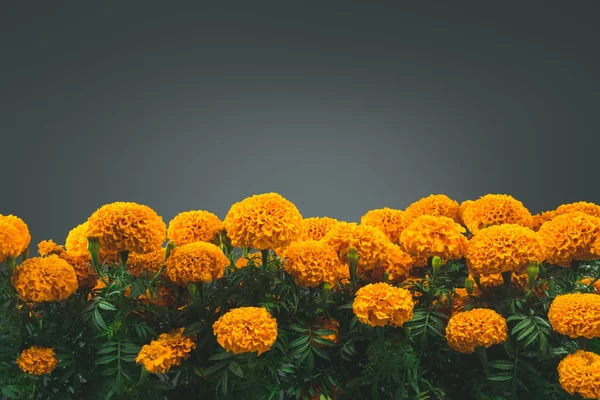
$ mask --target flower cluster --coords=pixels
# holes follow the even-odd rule
[[[405,289],[392,286],[386,283],[376,283],[364,286],[357,291],[352,307],[354,313],[360,322],[373,326],[383,326],[387,325],[400,326],[412,318],[413,314],[414,304],[412,297],[409,291]]]
[[[230,209],[224,221],[227,234],[234,246],[249,247],[261,250],[282,247],[297,239],[303,231],[302,216],[294,204],[276,193],[266,193],[268,194],[255,195],[233,205]]]
[[[328,283],[334,287],[344,275],[343,266],[339,259],[337,254],[331,246],[324,242],[312,240],[292,242],[283,253],[284,260],[284,267],[299,286],[316,287],[323,283]]]
[[[59,361],[56,357],[56,353],[54,349],[37,346],[32,346],[27,349],[23,350],[16,361],[18,367],[24,372],[33,375],[39,375],[50,374],[56,367]]]
[[[587,399],[600,399],[600,355],[582,350],[579,350],[575,353],[567,356],[558,365],[559,382],[563,389],[572,395],[576,393]]]
[[[459,221],[459,204],[445,195],[441,194],[436,195],[432,194],[413,203],[406,208],[405,212],[407,221],[412,221],[421,216],[425,215],[450,218],[457,222]]]
[[[407,219],[403,211],[389,208],[371,210],[361,217],[361,225],[365,225],[372,226],[380,230],[394,243],[399,243],[400,235],[407,225]]]
[[[190,357],[190,352],[196,348],[196,336],[183,336],[184,328],[180,328],[167,333],[163,333],[155,340],[148,344],[143,346],[135,360],[137,364],[142,364],[147,371],[151,373],[158,374],[165,373],[173,366],[181,365],[181,362]]]
[[[44,301],[57,301],[66,299],[72,295],[78,288],[78,283],[77,276],[72,266],[65,260],[54,255],[43,258],[29,258],[14,270],[11,280],[13,286],[21,298],[25,301],[39,302]]]
[[[463,211],[462,218],[463,222],[471,233],[475,233],[482,229],[495,225],[508,224],[516,224],[531,228],[533,224],[533,217],[521,202],[508,195],[500,195],[488,194],[468,204]]]
[[[230,263],[228,258],[224,255],[220,248],[213,244],[205,242],[195,242],[178,247],[173,250],[166,262],[165,272],[169,279],[175,283],[186,284],[192,282],[202,282],[207,283],[211,281],[222,277],[225,269]]]
[[[214,242],[220,231],[224,230],[224,224],[216,215],[207,211],[197,210],[199,211],[189,211],[180,213],[171,220],[168,227],[168,231],[167,235],[169,240],[179,246],[195,242]]]
[[[574,338],[582,337],[589,338],[600,337],[600,295],[589,293],[584,294],[578,293],[572,294],[560,295],[555,298],[550,306],[548,313],[548,318],[553,329],[559,333]]]
[[[302,232],[298,239],[299,240],[321,240],[339,221],[335,219],[327,217],[312,217],[303,219],[302,224]]]
[[[277,338],[277,321],[269,313],[266,309],[255,307],[242,307],[231,310],[219,318],[213,325],[213,331],[218,343],[227,351],[236,354],[251,352],[252,353],[257,352],[259,355],[269,350],[275,342]]]
[[[460,312],[453,315],[448,322],[446,329],[446,337],[449,347],[461,353],[473,353],[477,347],[483,347],[487,348],[493,345],[503,343],[508,338],[508,331],[506,321],[502,316],[493,310],[487,309],[475,309],[468,311]]]

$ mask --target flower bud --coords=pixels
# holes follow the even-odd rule
[[[530,291],[533,287],[535,281],[539,273],[539,263],[535,262],[530,262],[527,267],[528,283],[528,287]]]
[[[86,240],[88,240],[88,252],[89,250],[91,256],[92,262],[95,268],[98,268],[99,264],[99,259],[100,243],[98,238],[94,237],[90,237]]]
[[[474,287],[475,283],[473,280],[468,277],[467,277],[465,281],[465,288],[466,290],[469,295],[472,295],[474,291]]]
[[[166,262],[172,251],[176,248],[176,244],[174,242],[170,241],[167,244],[165,251],[165,262]]]
[[[356,266],[358,261],[358,253],[356,249],[352,248],[348,250],[347,257],[348,262],[352,268],[353,265],[354,266]]]
[[[434,256],[431,261],[432,265],[433,280],[436,281],[442,265],[442,261],[440,257],[438,256]]]

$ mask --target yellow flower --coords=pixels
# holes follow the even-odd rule
[[[374,227],[380,230],[395,244],[399,243],[400,235],[407,225],[407,219],[404,214],[404,211],[393,209],[387,208],[371,210],[361,217],[361,225],[365,225]]]
[[[244,268],[248,266],[250,262],[251,259],[252,261],[254,266],[261,266],[262,264],[262,257],[261,253],[250,253],[252,254],[248,254],[248,258],[243,256],[238,259],[235,264],[235,267],[238,269]]]
[[[277,322],[269,313],[266,309],[255,307],[242,307],[233,309],[222,316],[213,324],[213,331],[218,343],[227,351],[236,354],[251,352],[257,352],[259,355],[269,350],[275,342],[277,338]]]
[[[233,246],[248,247],[262,250],[286,246],[300,236],[303,229],[302,216],[295,205],[278,194],[274,193],[255,195],[238,202],[231,207],[225,219],[225,228]]]
[[[357,290],[353,305],[353,312],[361,323],[373,326],[383,326],[388,325],[397,326],[401,326],[412,318],[413,314],[414,304],[411,294],[408,290],[392,286],[386,283],[376,283],[367,285]]]
[[[448,322],[446,329],[446,337],[449,347],[461,353],[469,354],[474,352],[476,347],[480,346],[487,348],[493,345],[502,343],[507,339],[508,335],[506,320],[501,315],[494,311],[489,309],[473,309],[473,310],[457,313],[452,316]]]
[[[89,225],[87,221],[74,228],[69,232],[65,241],[65,247],[68,252],[75,253],[82,253],[89,254],[88,247],[88,238],[87,234]],[[110,264],[119,262],[119,256],[117,251],[111,251],[101,247],[99,255],[99,262]]]
[[[584,337],[590,339],[596,337],[600,337],[600,295],[589,293],[575,293],[573,294],[560,295],[555,298],[550,306],[548,313],[548,318],[554,331],[574,339],[580,337]]]
[[[57,301],[66,299],[72,295],[78,288],[78,283],[76,274],[72,266],[66,261],[54,255],[43,258],[30,258],[26,260],[14,270],[11,280],[13,286],[24,301],[31,301],[35,302],[48,301]]]
[[[78,281],[79,287],[91,288],[97,283],[98,276],[92,265],[91,257],[89,253],[80,253],[67,251],[62,253],[58,256],[68,262],[74,270]]]
[[[467,247],[466,258],[469,271],[474,275],[489,275],[512,271],[519,273],[523,272],[529,262],[541,263],[544,259],[544,247],[538,235],[531,229],[514,224],[507,224],[493,226],[479,231],[470,239]]]
[[[185,284],[192,282],[199,282],[208,283],[223,276],[225,268],[230,264],[229,260],[223,253],[220,248],[213,244],[205,242],[196,242],[177,247],[173,250],[166,262],[166,266],[165,271],[170,280],[176,283]]]
[[[59,255],[65,251],[64,247],[59,245],[52,240],[44,240],[37,244],[38,250],[38,254],[43,257],[54,254]]]
[[[21,234],[17,228],[3,218],[0,218],[0,263],[5,262],[9,257],[16,258],[21,254],[22,242]]]
[[[426,215],[438,217],[447,217],[452,219],[457,222],[459,221],[459,204],[445,195],[441,194],[436,195],[432,194],[413,203],[406,208],[405,215],[409,223],[421,216]]]
[[[166,373],[173,365],[177,366],[181,364],[182,360],[189,358],[191,351],[196,348],[196,336],[183,336],[184,328],[180,328],[167,333],[162,334],[148,345],[144,345],[136,358],[136,363],[143,365],[148,372],[157,374]]]
[[[415,263],[413,257],[404,251],[397,245],[389,243],[384,254],[381,264],[385,272],[389,274],[389,280],[399,282],[407,278],[410,274],[411,270]]]
[[[18,230],[19,234],[15,236],[15,238],[19,244],[19,249],[18,254],[22,253],[28,248],[31,238],[28,227],[24,221],[20,218],[13,215],[4,216],[0,214],[0,220],[4,221],[16,228]]]
[[[302,232],[298,240],[320,240],[336,225],[341,221],[335,219],[327,217],[314,217],[310,218],[306,218],[302,220],[302,225],[303,227]]]
[[[336,252],[331,246],[324,242],[312,240],[291,243],[283,253],[285,270],[292,276],[297,284],[301,286],[312,287],[316,287],[323,283],[328,283],[334,287],[344,275],[343,269],[344,267],[340,261]]]
[[[427,264],[427,259],[431,257],[438,256],[445,260],[461,259],[466,251],[468,241],[464,235],[466,229],[449,217],[437,217],[424,215],[416,219],[403,231],[400,239],[402,247],[407,252],[415,258],[416,262],[415,266],[423,266]]]
[[[148,271],[153,274],[156,274],[165,263],[165,248],[160,248],[159,250],[149,253],[144,254],[130,253],[127,262],[127,270],[134,276],[140,276],[144,270]]]
[[[600,219],[591,216],[582,212],[574,212],[557,216],[551,220],[543,224],[538,233],[545,247],[547,261],[553,264],[568,267],[570,266],[573,260],[585,260],[595,258],[595,243],[600,237]]]
[[[191,211],[183,212],[174,217],[169,224],[168,231],[168,237],[170,241],[180,246],[191,243],[200,241],[205,242],[213,242],[220,231],[224,230],[224,224],[216,215],[207,211],[198,210],[200,211]]]
[[[563,389],[572,395],[576,393],[587,399],[600,399],[600,355],[582,350],[578,350],[576,353],[566,356],[558,365],[559,382]]]
[[[39,375],[50,374],[56,367],[59,361],[56,357],[55,349],[51,348],[47,348],[34,345],[25,350],[23,350],[17,359],[16,362],[19,368],[24,372],[33,375]]]
[[[153,210],[146,206],[131,202],[115,202],[101,207],[89,217],[87,237],[95,237],[99,239],[101,247],[109,251],[128,251],[143,254],[159,250],[166,238],[166,226],[161,217]]]
[[[529,211],[525,208],[521,202],[508,195],[502,195],[488,194],[471,203],[465,208],[462,218],[469,231],[474,234],[480,230],[494,225],[509,224],[515,224],[531,228],[533,224],[533,218]]]
[[[358,254],[358,271],[368,271],[380,266],[381,262],[385,259],[385,252],[390,241],[379,229],[370,226],[362,225],[357,225],[356,223],[340,222],[328,233],[325,236],[322,241],[332,246],[339,256],[342,263],[347,264],[347,256],[349,249],[356,249]]]

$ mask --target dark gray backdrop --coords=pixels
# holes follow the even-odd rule
[[[535,212],[576,200],[600,201],[598,154],[600,71],[598,8],[593,2],[452,2],[429,2],[420,4],[327,2],[189,2],[111,1],[95,2],[5,1],[0,4],[0,90],[1,176],[0,213],[20,215],[31,226],[34,244],[49,237],[61,242],[70,228],[86,219],[100,205],[117,200],[141,202],[155,208],[167,221],[180,211],[204,208],[224,217],[231,203],[256,192],[277,191],[296,203],[304,216],[326,215],[346,220],[357,220],[366,210],[386,206],[401,208],[430,193],[445,193],[459,201],[489,193],[511,193]]]

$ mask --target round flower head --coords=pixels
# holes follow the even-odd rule
[[[347,264],[347,254],[350,249],[356,249],[358,256],[358,270],[363,271],[368,271],[380,266],[381,263],[385,256],[385,252],[390,241],[379,229],[370,226],[362,225],[357,225],[356,223],[340,222],[321,240],[330,245],[337,253],[342,263]]]
[[[594,251],[594,244],[600,237],[600,219],[591,216],[582,212],[574,212],[557,216],[551,220],[543,224],[538,233],[545,247],[547,261],[552,264],[568,267],[573,260],[585,260],[595,258]]]
[[[533,230],[514,224],[493,226],[479,231],[472,237],[468,243],[466,255],[467,265],[472,275],[485,275],[498,274],[510,271],[523,272],[529,262],[541,263],[544,259],[544,248],[538,236]]]
[[[476,347],[483,347],[487,348],[493,345],[503,343],[508,338],[508,333],[506,321],[502,316],[493,310],[487,309],[473,309],[473,310],[457,313],[452,316],[448,322],[446,329],[446,337],[449,347],[461,353],[469,354],[474,352]]]
[[[115,202],[101,207],[89,217],[87,237],[95,237],[99,239],[101,247],[114,252],[128,251],[141,254],[157,251],[162,245],[166,238],[166,226],[161,217],[153,210],[146,206],[131,202]]]
[[[169,223],[168,232],[168,236],[169,240],[179,246],[195,242],[213,242],[216,238],[219,232],[224,229],[224,224],[215,214],[205,211],[189,211],[180,213]]]
[[[464,226],[464,221],[463,217],[465,210],[475,201],[471,200],[465,200],[460,204],[458,212],[459,218],[459,222],[461,222]]]
[[[488,194],[469,204],[464,211],[462,218],[469,231],[474,234],[480,230],[494,225],[509,224],[516,224],[531,228],[533,224],[533,218],[529,211],[525,208],[521,202],[508,195],[500,195]]]
[[[43,258],[31,258],[24,261],[19,267],[15,268],[11,280],[13,286],[24,301],[40,302],[43,301],[57,301],[66,299],[74,293],[78,287],[78,283],[76,274],[72,266],[66,261],[54,255]]]
[[[413,203],[406,208],[405,215],[408,221],[412,221],[421,216],[426,215],[440,217],[447,217],[459,222],[459,204],[445,195],[441,194],[436,195],[432,194]]]
[[[309,218],[302,219],[302,232],[298,240],[321,240],[333,227],[339,223],[339,221],[335,219],[327,217],[313,217]]]
[[[54,254],[59,255],[65,251],[64,247],[59,245],[52,240],[44,240],[37,244],[38,250],[38,254],[43,257]]]
[[[213,244],[205,242],[196,242],[177,247],[173,250],[166,262],[165,272],[170,280],[176,283],[185,284],[192,282],[198,282],[208,283],[223,276],[225,268],[230,264],[229,260],[223,253],[220,248]]]
[[[167,372],[173,365],[177,366],[181,364],[182,360],[189,358],[191,351],[196,348],[196,336],[183,336],[184,328],[180,328],[167,333],[162,334],[148,345],[144,345],[136,358],[136,363],[142,364],[147,371],[151,373],[159,374]]]
[[[555,298],[550,306],[548,313],[548,318],[554,331],[574,339],[580,337],[590,338],[600,337],[600,295],[589,293],[575,293],[571,294],[560,295]]]
[[[416,266],[423,266],[427,264],[427,259],[431,257],[438,256],[445,260],[461,259],[466,251],[468,241],[464,235],[466,229],[449,217],[437,217],[424,215],[413,221],[402,233],[400,241],[403,249],[416,259]]]
[[[16,361],[18,367],[24,372],[33,375],[39,375],[50,374],[56,367],[59,361],[56,357],[55,349],[36,346],[31,346],[31,347],[21,352]]]
[[[582,202],[578,202],[567,204],[562,205],[552,211],[547,211],[540,214],[534,216],[534,224],[539,228],[546,222],[552,219],[557,216],[570,213],[579,211],[591,216],[598,218],[600,218],[600,206],[593,203],[580,201]]]
[[[238,202],[231,207],[225,219],[225,228],[233,246],[256,248],[260,250],[284,247],[299,237],[303,230],[302,217],[295,205],[277,193],[266,193],[268,194],[255,195]]]
[[[334,287],[343,276],[343,266],[339,259],[337,254],[333,248],[326,243],[320,241],[308,240],[309,241],[292,242],[283,253],[285,270],[292,276],[297,284],[301,286],[312,287],[316,287],[323,283],[328,283]]]
[[[413,315],[414,303],[411,295],[408,290],[392,286],[386,283],[376,283],[367,285],[359,289],[356,293],[352,308],[354,313],[360,322],[372,326],[383,326],[390,325],[399,327],[411,319]]]
[[[382,260],[381,264],[385,272],[389,274],[389,280],[398,282],[403,280],[408,277],[415,262],[412,256],[405,252],[397,245],[391,243],[388,244]]]
[[[395,244],[399,243],[401,232],[407,227],[407,220],[403,211],[387,208],[371,210],[361,217],[361,225],[365,225],[374,227],[380,230]]]
[[[568,355],[559,363],[558,368],[559,380],[561,387],[571,395],[577,393],[587,399],[600,399],[600,355],[582,350],[578,350],[576,353]]]
[[[261,266],[262,264],[262,257],[261,253],[252,253],[247,256],[248,257],[243,256],[238,259],[235,264],[235,267],[238,269],[244,268],[248,266],[250,264],[250,260],[252,260],[254,266]]]
[[[134,276],[140,276],[144,270],[148,271],[153,274],[156,274],[165,263],[165,248],[160,248],[159,250],[149,253],[144,254],[130,253],[127,262],[127,270]]]
[[[227,351],[236,354],[251,352],[257,352],[259,355],[269,350],[275,342],[277,338],[277,322],[269,313],[266,309],[255,307],[242,307],[233,309],[222,316],[213,324],[213,331],[218,343]]]
[[[65,241],[65,247],[68,252],[89,254],[88,245],[88,222],[84,222],[74,228],[69,232]],[[110,251],[104,248],[101,248],[99,254],[99,259],[100,263],[115,263],[119,261],[118,251]]]
[[[31,236],[28,227],[24,221],[20,218],[13,215],[4,216],[0,214],[0,220],[3,220],[17,229],[20,234],[16,236],[20,245],[19,248],[19,254],[23,253],[29,246],[31,240]]]
[[[77,277],[79,287],[92,288],[97,282],[98,276],[92,265],[91,257],[89,253],[80,253],[67,251],[60,254],[60,258],[65,260],[74,270]]]
[[[21,232],[9,222],[0,217],[0,263],[5,262],[9,258],[17,258],[21,253],[22,243]]]

